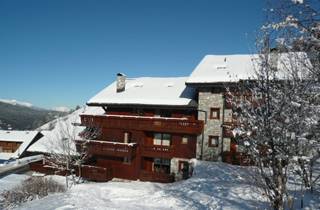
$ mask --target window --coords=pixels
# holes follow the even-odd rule
[[[183,135],[181,144],[188,144],[188,136],[184,136]]]
[[[169,159],[154,158],[153,167],[153,171],[159,173],[164,173],[169,174],[170,172],[170,164],[171,160]]]
[[[219,137],[217,136],[209,136],[208,142],[208,146],[211,147],[218,147],[219,143]]]
[[[169,134],[155,133],[154,136],[153,144],[156,145],[170,146],[171,140],[171,135]]]
[[[0,146],[0,152],[4,151],[3,150],[2,146]]]
[[[211,108],[210,111],[210,119],[220,119],[220,108]]]
[[[155,133],[154,136],[154,140],[153,144],[156,145],[162,145],[162,134],[158,133]]]
[[[4,149],[3,152],[6,153],[12,153],[13,151],[12,150]]]
[[[123,159],[123,163],[127,164],[131,164],[131,158],[127,157],[124,157]]]

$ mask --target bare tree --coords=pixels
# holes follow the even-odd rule
[[[312,171],[313,165],[319,157],[319,122],[320,118],[319,99],[320,76],[319,65],[319,33],[318,10],[312,7],[308,2],[300,0],[294,1],[283,0],[279,1],[269,1],[270,5],[267,23],[262,28],[261,34],[257,40],[259,55],[253,57],[253,63],[255,70],[253,77],[243,82],[238,89],[229,90],[229,94],[238,118],[236,132],[238,141],[243,144],[256,165],[262,186],[274,209],[283,209],[287,200],[291,200],[287,189],[289,177],[295,174],[299,174],[305,187],[311,187],[315,180],[320,180],[316,177],[312,180]]]
[[[319,142],[320,135],[319,134],[320,96],[319,94],[320,90],[319,86],[320,78],[320,0],[283,0],[279,1],[271,0],[267,24],[263,27],[273,36],[273,44],[277,46],[277,48],[284,52],[294,52],[298,51],[307,53],[312,65],[308,65],[304,70],[305,79],[304,84],[309,83],[311,86],[304,96],[304,100],[308,102],[310,110],[309,110],[313,115],[309,117],[309,122],[314,121],[318,121],[318,123],[310,123],[311,127],[305,137],[312,139],[316,142]],[[320,150],[316,143],[312,145],[303,146],[305,150],[302,154],[301,150],[296,161],[300,167],[294,169],[301,177],[306,187],[312,190],[315,183],[320,179],[319,176],[314,176],[313,171],[316,166],[320,156]],[[308,158],[304,158],[306,154]],[[302,147],[301,142],[299,147]]]
[[[66,178],[66,182],[67,188],[69,185],[68,178],[71,174],[72,183],[75,184],[78,180],[75,179],[76,173],[78,169],[78,176],[81,177],[81,165],[87,160],[88,156],[86,149],[86,139],[90,139],[94,138],[100,134],[100,130],[92,127],[88,133],[89,127],[85,128],[73,125],[72,123],[67,120],[59,120],[54,129],[47,135],[48,141],[47,150],[48,148],[48,154],[45,159],[46,164],[54,169],[56,173],[60,173],[65,174]]]

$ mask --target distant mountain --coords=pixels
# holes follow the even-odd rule
[[[13,100],[6,100],[0,99],[0,129],[6,130],[10,129],[17,130],[32,130],[37,128],[42,125],[59,117],[65,116],[69,113],[63,112],[43,109],[32,106],[32,104],[25,102],[20,102]]]
[[[31,103],[27,102],[23,102],[12,99],[0,99],[0,102],[7,103],[14,105],[19,105],[29,107],[33,107],[33,105]]]
[[[61,106],[62,107],[56,107],[52,108],[52,110],[62,112],[68,112],[72,111],[70,108]]]

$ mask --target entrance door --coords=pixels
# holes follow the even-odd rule
[[[182,174],[182,178],[185,179],[189,178],[189,162],[185,161],[179,161],[179,170],[180,170]]]

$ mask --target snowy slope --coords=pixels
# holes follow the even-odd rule
[[[246,172],[246,169],[221,163],[198,162],[197,162],[194,176],[188,180],[169,184],[164,184],[134,181],[128,182],[121,182],[113,181],[106,183],[88,183],[77,185],[67,192],[63,194],[55,194],[40,200],[32,201],[23,205],[19,209],[40,209],[128,209],[132,210],[139,209],[210,209],[255,209],[255,207],[261,208],[266,205],[258,190],[251,186],[251,181]]]
[[[12,174],[5,177],[1,178],[0,179],[0,193],[6,190],[10,190],[11,189],[17,185],[22,181],[28,178],[29,177],[28,175],[20,174]]]
[[[194,176],[188,180],[167,184],[133,181],[112,181],[105,183],[93,183],[91,182],[77,185],[73,187],[65,193],[53,194],[45,198],[28,202],[17,208],[23,210],[70,209],[84,210],[87,209],[111,209],[136,210],[141,209],[148,210],[158,209],[156,210],[179,209],[191,210],[204,209],[221,209],[228,210],[239,209],[243,210],[258,209],[266,209],[268,205],[260,190],[253,186],[253,179],[250,174],[250,167],[242,167],[229,165],[224,163],[195,161],[195,165]],[[305,195],[305,209],[320,209],[320,199],[319,192],[315,192],[313,196]],[[13,182],[21,180],[24,177],[18,177],[11,175],[5,179],[0,179],[0,186],[8,189],[13,186]],[[59,182],[64,183],[63,177]],[[300,201],[296,201],[297,206]]]
[[[80,132],[85,128],[81,126],[74,126],[74,123],[80,123],[80,114],[103,114],[104,110],[100,107],[91,107],[85,106],[64,117],[59,118],[48,123],[36,129],[40,131],[44,136],[39,140],[29,147],[27,151],[32,152],[53,153],[51,152],[58,153],[63,153],[62,148],[62,139],[66,139],[70,141],[77,139]],[[75,146],[72,141],[70,145],[74,147],[71,149],[75,151],[75,147]]]

